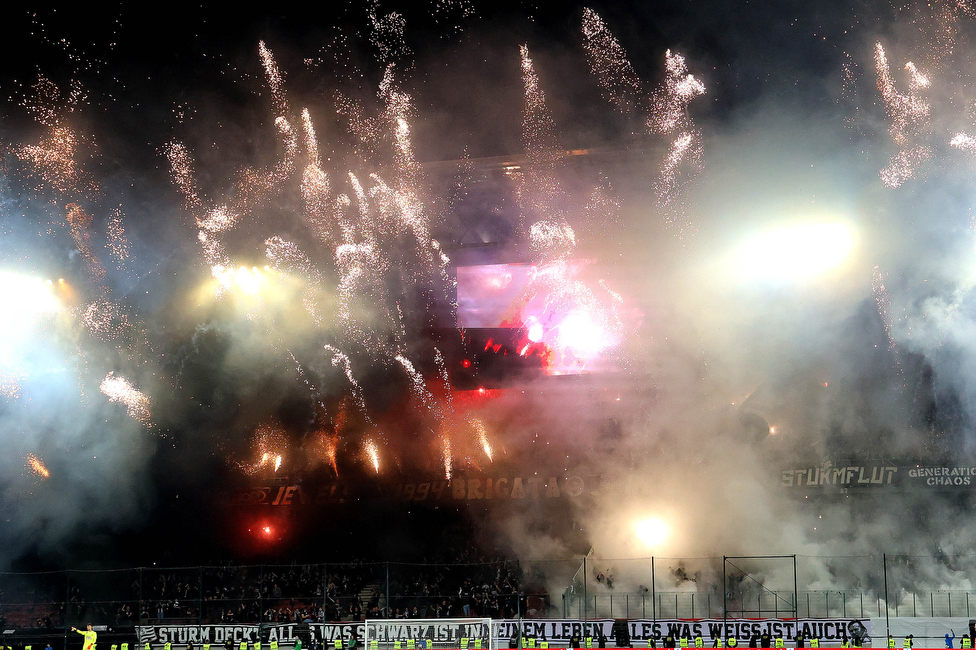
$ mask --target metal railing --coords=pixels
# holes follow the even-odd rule
[[[400,616],[424,618],[474,616],[498,618],[715,618],[941,617],[976,617],[976,591],[912,589],[912,577],[926,561],[951,568],[960,583],[969,582],[965,569],[976,556],[924,559],[886,555],[854,559],[872,568],[868,587],[857,590],[805,590],[783,588],[783,583],[795,580],[797,558],[735,558],[734,571],[720,571],[724,558],[654,558],[618,560],[542,560],[444,564],[372,563],[357,562],[290,565],[251,565],[180,567],[147,567],[111,570],[75,570],[39,573],[0,573],[0,622],[4,627],[59,631],[89,623],[127,630],[138,624],[207,624],[341,621]]]

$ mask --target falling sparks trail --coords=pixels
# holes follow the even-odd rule
[[[582,25],[584,44],[591,70],[607,93],[611,102],[615,104],[621,112],[629,113],[635,109],[641,94],[641,82],[627,57],[626,52],[597,13],[589,8],[585,8]]]
[[[919,94],[931,85],[930,79],[921,73],[912,62],[906,63],[905,68],[909,74],[909,90],[906,95],[897,91],[883,46],[877,42],[875,49],[875,61],[877,73],[877,86],[882,99],[889,124],[889,134],[898,151],[892,155],[888,165],[879,173],[886,187],[897,188],[913,177],[921,165],[932,156],[931,148],[920,143],[924,131],[928,128],[930,117],[930,104]]]
[[[878,265],[874,265],[872,273],[872,292],[881,318],[885,329],[888,346],[888,350],[894,355],[896,368],[900,374],[904,375],[904,369],[892,334],[893,320],[891,313],[891,304],[887,289],[884,282],[884,274]]]

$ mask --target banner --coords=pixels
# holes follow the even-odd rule
[[[591,620],[584,623],[577,620],[521,620],[523,637],[544,638],[549,641],[568,642],[574,636],[581,638],[602,636],[618,641],[624,638],[635,646],[646,647],[646,641],[651,638],[660,639],[670,635],[677,639],[682,637],[690,639],[701,636],[709,648],[716,637],[734,637],[740,640],[767,634],[772,638],[794,639],[799,633],[808,638],[816,637],[824,641],[839,641],[857,636],[869,642],[871,629],[870,619],[837,618],[825,619],[730,619],[685,620],[681,619],[616,619]],[[499,646],[514,636],[518,625],[516,620],[494,621],[494,635]]]
[[[792,467],[781,471],[780,480],[782,487],[807,492],[811,490],[833,490],[864,489],[921,491],[936,490],[969,490],[976,487],[976,466],[962,464],[934,466],[916,464],[906,465],[856,464],[836,466],[829,462],[817,467]]]
[[[473,501],[515,502],[560,499],[576,499],[599,489],[599,480],[577,476],[496,476],[456,476],[450,480],[418,478],[393,485],[381,487],[381,495],[394,500],[413,503],[427,503]],[[356,486],[336,483],[319,484],[297,483],[289,484],[258,486],[240,489],[228,496],[230,505],[247,506],[296,507],[343,503],[356,500]]]
[[[645,647],[649,638],[661,639],[668,636],[692,639],[700,635],[709,648],[716,637],[734,637],[740,640],[740,646],[748,646],[747,639],[767,634],[772,638],[794,639],[799,633],[808,639],[815,637],[824,642],[836,642],[858,637],[869,645],[872,628],[870,619],[839,618],[825,619],[701,619],[693,620],[671,619],[601,619],[582,622],[576,619],[496,620],[491,623],[496,647],[507,647],[509,640],[516,636],[520,624],[523,637],[542,639],[565,647],[574,636],[580,639],[606,637],[613,645],[628,644]],[[241,642],[249,643],[277,641],[282,649],[292,648],[299,638],[307,648],[310,643],[317,642],[328,645],[335,640],[364,639],[366,623],[335,623],[237,625],[137,626],[136,631],[138,643],[185,645],[189,643],[199,644],[229,645],[236,650]],[[386,626],[384,633],[388,640],[416,638],[450,638],[436,628],[458,625],[451,619],[443,619],[442,626],[429,620],[404,619]]]

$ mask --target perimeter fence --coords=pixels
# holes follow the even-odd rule
[[[753,556],[747,557],[548,560],[430,563],[364,562],[163,567],[0,574],[0,628],[57,632],[90,624],[122,630],[144,625],[315,623],[383,618],[438,618],[479,616],[497,619],[528,618],[771,618],[976,617],[976,590],[966,588],[976,575],[976,555],[938,556],[883,555],[856,557]],[[854,585],[845,589],[816,589],[817,582]],[[961,585],[957,588],[931,589],[932,585]]]

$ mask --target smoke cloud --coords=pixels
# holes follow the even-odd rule
[[[903,12],[837,4],[829,22],[800,2],[762,9],[579,7],[553,16],[460,2],[439,4],[433,18],[379,5],[328,30],[260,20],[213,45],[168,43],[163,56],[122,64],[114,46],[50,50],[63,18],[35,16],[48,35],[20,46],[39,57],[40,74],[13,68],[5,78],[2,259],[8,330],[0,347],[0,423],[4,565],[30,554],[69,563],[80,543],[145,529],[162,501],[178,512],[175,493],[247,484],[249,476],[322,472],[366,484],[413,471],[446,476],[501,467],[592,476],[600,488],[557,514],[544,508],[491,512],[482,524],[484,536],[529,561],[593,559],[590,565],[633,591],[648,584],[645,557],[669,558],[667,580],[689,591],[718,582],[722,555],[799,555],[800,585],[815,589],[880,589],[879,554],[919,556],[892,569],[894,588],[970,589],[970,493],[911,491],[800,497],[780,485],[784,467],[841,467],[855,460],[966,466],[974,446],[972,159],[972,9],[967,3],[906,5]],[[460,363],[472,354],[470,334],[458,327],[458,267],[515,261],[535,265],[512,322],[525,330],[514,354],[572,375],[511,379],[497,398],[472,405],[459,391]],[[774,589],[792,588],[792,566],[749,564],[752,575]],[[647,545],[634,527],[652,516],[667,524],[667,539]],[[536,562],[555,590],[575,572]],[[119,48],[142,51],[124,27]],[[185,79],[169,56],[194,62]]]

